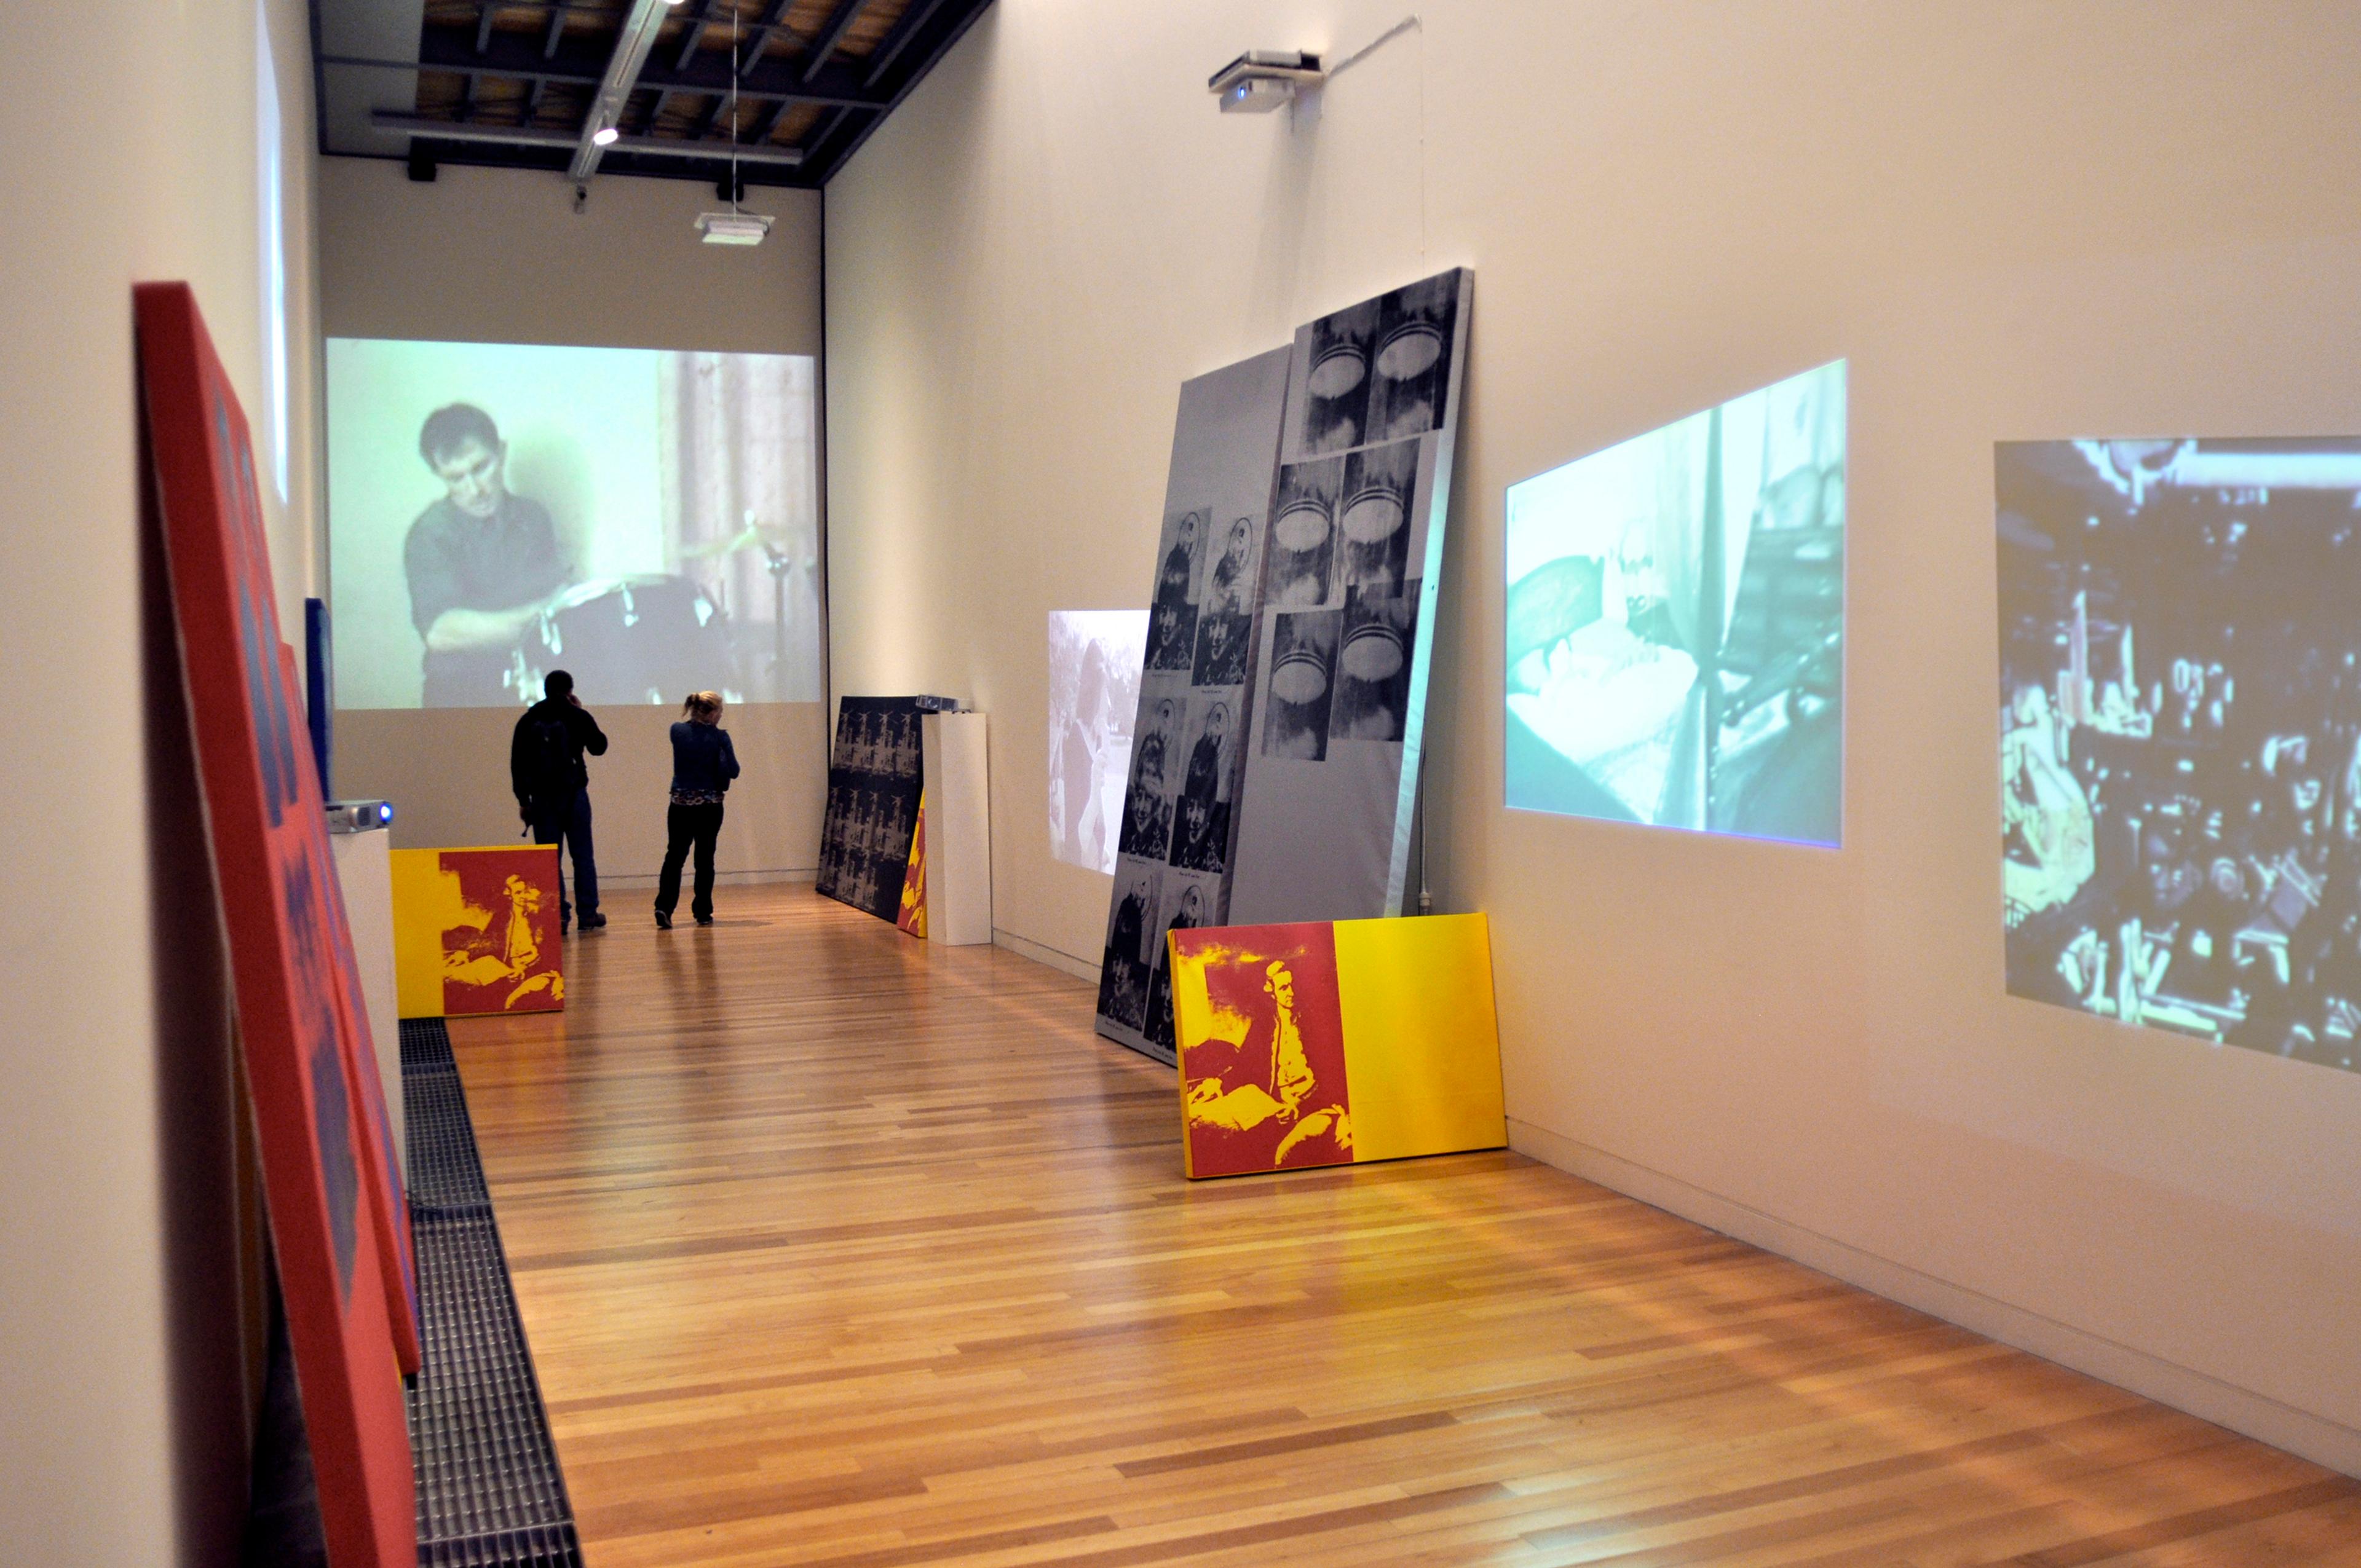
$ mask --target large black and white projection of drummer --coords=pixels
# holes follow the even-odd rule
[[[2003,878],[2008,990],[2018,996],[2346,1070],[2361,1069],[2361,438],[2089,440],[2002,444],[1996,451]]]
[[[1839,361],[1795,376],[1510,487],[1505,532],[1506,804],[1512,808],[1832,846],[1840,842],[1847,367]]]
[[[716,689],[732,702],[819,702],[822,640],[814,363],[810,356],[333,338],[325,345],[329,529],[338,707],[348,708],[519,707],[537,699],[548,671],[567,669],[587,704],[678,704],[688,691]]]

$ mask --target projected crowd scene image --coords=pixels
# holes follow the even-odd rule
[[[364,708],[524,707],[538,699],[547,672],[564,667],[590,704],[677,703],[689,690],[718,689],[729,702],[820,701],[821,598],[813,359],[807,356],[330,338],[326,346],[330,546],[339,706]]]
[[[1510,487],[1506,524],[1507,806],[1516,808],[1834,846],[1841,839],[1846,367],[1838,360]]]
[[[2003,861],[2008,989],[2018,996],[2351,1070],[2361,1021],[2361,438],[2298,440],[2128,440],[2004,444],[1996,448]]]
[[[1117,849],[1148,629],[1148,611],[1053,611],[1048,618],[1049,695],[1049,762],[1047,796],[1050,848],[1056,860],[1109,874],[1116,869]]]

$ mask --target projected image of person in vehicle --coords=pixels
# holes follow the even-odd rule
[[[1845,366],[1836,361],[1513,486],[1508,494],[1506,646],[1507,805],[1518,808],[1830,845],[1840,840],[1845,470]]]

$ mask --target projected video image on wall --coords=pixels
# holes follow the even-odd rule
[[[537,700],[547,671],[566,668],[586,703],[677,703],[687,691],[714,688],[738,703],[820,701],[821,603],[813,359],[804,356],[330,338],[326,355],[331,582],[339,705],[370,709],[522,705]]]
[[[1052,854],[1060,861],[1104,872],[1114,872],[1148,630],[1148,612],[1137,610],[1051,612],[1049,617],[1049,826]]]
[[[1838,360],[1510,487],[1506,506],[1507,805],[1515,808],[1829,845],[1840,839],[1847,367]]]
[[[2361,1055],[2361,438],[2299,440],[2131,440],[2007,444],[1997,448],[2002,835],[2008,988],[2015,995],[2350,1070]]]

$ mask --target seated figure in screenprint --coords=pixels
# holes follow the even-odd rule
[[[573,579],[550,515],[542,505],[506,488],[507,446],[489,415],[464,401],[436,410],[423,424],[419,453],[445,492],[415,518],[405,537],[403,557],[413,624],[423,641],[423,700],[425,707],[525,705],[538,696],[523,667],[523,638],[542,615],[558,607]]]
[[[1184,1112],[1195,1165],[1202,1170],[1224,1171],[1349,1162],[1352,1139],[1339,1012],[1331,976],[1316,1007],[1300,1006],[1294,966],[1287,959],[1241,953],[1208,959],[1204,970],[1214,1025],[1246,1024],[1234,1038],[1217,1036],[1185,1045],[1180,1054]]]

